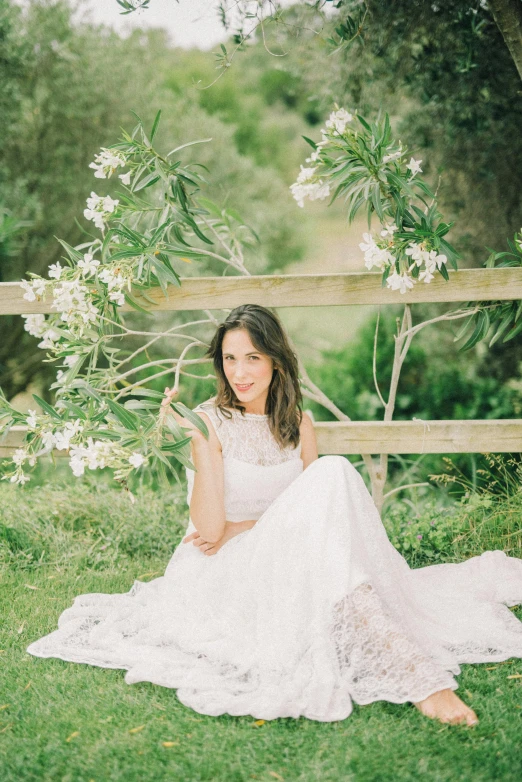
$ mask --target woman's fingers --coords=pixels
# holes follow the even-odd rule
[[[169,406],[172,400],[178,393],[178,391],[174,389],[175,388],[170,389],[166,386],[164,393],[164,398],[162,401],[161,405],[162,407]]]
[[[190,542],[192,540],[200,534],[197,531],[190,534],[186,537],[183,540],[184,543]]]

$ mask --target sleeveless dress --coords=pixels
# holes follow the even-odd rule
[[[125,681],[130,684],[144,681],[176,689],[179,701],[203,715],[250,715],[256,718],[303,717],[320,721],[342,720],[350,714],[354,705],[384,700],[396,703],[420,701],[442,688],[456,689],[460,663],[492,662],[522,656],[522,624],[508,608],[522,602],[522,560],[492,550],[459,564],[441,564],[412,570],[388,539],[376,507],[359,473],[344,456],[323,456],[303,471],[299,447],[281,449],[270,431],[267,416],[231,411],[231,419],[221,415],[211,400],[196,408],[209,416],[223,451],[226,518],[232,522],[257,518],[255,526],[227,542],[215,555],[208,556],[190,543],[177,546],[163,576],[148,582],[136,581],[128,594],[82,594],[59,616],[58,629],[28,646],[31,655],[126,670]],[[195,474],[188,469],[188,499],[189,503]],[[187,534],[196,529],[190,521]]]

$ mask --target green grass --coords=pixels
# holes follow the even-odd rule
[[[0,614],[3,620],[0,635],[0,729],[0,779],[4,782],[43,780],[67,782],[162,780],[242,782],[247,780],[297,782],[432,780],[439,782],[503,780],[517,782],[522,778],[520,739],[522,724],[522,679],[507,677],[522,673],[522,659],[499,664],[462,666],[458,692],[477,712],[481,723],[475,728],[445,726],[422,717],[413,706],[379,702],[355,709],[350,718],[338,723],[319,723],[304,719],[279,719],[258,725],[253,717],[204,717],[178,703],[175,691],[146,683],[128,686],[123,671],[31,657],[25,650],[29,642],[55,629],[58,617],[78,594],[89,592],[128,592],[135,578],[146,581],[162,573],[183,530],[187,510],[177,489],[167,495],[142,489],[135,505],[110,487],[78,482],[74,486],[50,484],[21,492],[4,485],[0,487],[0,504],[3,535],[0,539]],[[499,542],[505,532],[497,506],[494,510]]]

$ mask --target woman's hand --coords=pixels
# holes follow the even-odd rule
[[[191,437],[192,441],[195,445],[207,441],[202,432],[192,423],[177,413],[170,407],[171,403],[178,393],[176,389],[166,387],[164,393],[164,399],[162,400],[161,407],[163,415],[169,414],[173,416],[179,425],[188,430],[186,436]]]
[[[242,532],[252,528],[256,521],[240,522],[236,523],[227,521],[225,525],[225,531],[222,537],[216,542],[206,541],[197,530],[183,539],[182,543],[188,543],[192,541],[194,545],[198,547],[201,552],[208,556],[214,555],[230,540]]]

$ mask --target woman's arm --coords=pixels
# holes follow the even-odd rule
[[[301,458],[303,462],[303,468],[305,469],[314,461],[318,458],[317,442],[313,423],[309,415],[305,412],[303,412],[302,420],[300,426],[301,450]]]
[[[203,413],[197,413],[207,425],[209,432],[209,440],[202,437],[193,436],[191,444],[192,458],[196,470],[190,505],[190,516],[196,529],[205,540],[213,542],[218,541],[224,534],[226,522],[224,500],[224,489],[223,462],[221,448],[218,438],[207,415]]]
[[[256,520],[247,520],[239,522],[234,522],[226,521],[224,535],[216,542],[212,542],[207,540],[197,531],[190,534],[183,539],[183,543],[188,543],[192,541],[193,545],[199,548],[199,550],[207,556],[216,554],[224,544],[237,535],[245,531],[251,530],[256,523]]]
[[[208,541],[218,541],[224,534],[226,523],[224,501],[224,486],[223,463],[221,445],[210,420],[205,413],[195,413],[206,423],[209,433],[208,441],[197,427],[174,411],[169,410],[179,424],[187,430],[186,434],[191,437],[191,451],[193,463],[196,469],[190,505],[190,517],[199,534]],[[165,399],[161,406],[167,406],[177,393],[167,388],[165,392]]]

